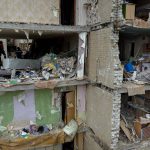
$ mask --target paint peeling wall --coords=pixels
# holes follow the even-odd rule
[[[0,22],[9,22],[28,23],[32,23],[49,24],[59,24],[60,8],[59,0],[20,0],[0,0],[1,5],[0,6]]]
[[[57,94],[57,97],[53,96],[53,91],[44,89],[46,90],[36,90],[24,91],[16,92],[18,91],[12,92],[7,92],[0,95],[0,113],[1,123],[3,126],[7,126],[9,124],[16,126],[24,127],[24,125],[29,125],[30,121],[36,122],[39,125],[46,125],[50,124],[55,125],[59,122],[61,121],[61,99],[58,98],[59,94]]]

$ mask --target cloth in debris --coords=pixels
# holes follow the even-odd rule
[[[48,80],[54,78],[70,78],[74,76],[75,76],[75,70],[76,66],[75,64],[76,60],[75,57],[61,58],[57,56],[54,54],[46,54],[42,59],[42,75],[44,78],[44,79]]]
[[[65,135],[63,131],[58,131],[60,132],[52,133],[54,134],[50,133],[45,135],[35,136],[31,136],[26,139],[24,138],[12,139],[8,140],[4,139],[0,139],[0,149],[6,150],[10,149],[8,150],[14,150],[29,149],[37,147],[44,147],[54,144],[60,144],[64,143],[65,139]]]
[[[150,70],[146,70],[148,71],[144,71],[137,74],[136,79],[136,80],[146,82],[150,82]]]

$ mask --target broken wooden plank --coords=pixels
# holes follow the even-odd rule
[[[84,150],[84,135],[85,134],[81,133],[77,135],[78,149],[79,150]]]
[[[132,137],[130,132],[128,128],[127,128],[125,123],[122,119],[120,122],[120,126],[123,131],[129,140],[130,141],[132,141]]]

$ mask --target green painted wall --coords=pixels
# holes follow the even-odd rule
[[[61,119],[61,112],[56,109],[53,111],[51,111],[55,109],[52,106],[52,93],[53,91],[46,89],[42,90],[35,90],[35,106],[36,112],[38,111],[42,118],[40,119],[37,118],[36,121],[38,125],[53,124],[57,124]],[[18,95],[22,93],[24,91],[17,91],[15,92],[7,92],[3,95],[0,96],[0,117],[3,116],[2,124],[3,126],[7,126],[8,124],[12,122],[14,113],[14,110],[13,97]]]
[[[2,124],[3,126],[7,126],[13,119],[14,110],[12,109],[14,109],[13,104],[13,97],[21,93],[22,92],[6,92],[5,94],[0,96],[0,117],[3,117]]]
[[[54,108],[52,106],[52,91],[47,89],[43,89],[45,90],[36,90],[35,93],[35,99],[36,107],[36,111],[38,111],[42,117],[42,119],[41,120],[37,119],[37,124],[41,125],[46,124],[51,124],[51,123],[55,124],[59,122],[60,120],[61,114],[60,112],[56,110],[55,113],[51,113],[51,112]]]

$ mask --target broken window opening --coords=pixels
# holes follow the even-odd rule
[[[61,0],[61,24],[64,25],[74,25],[75,23],[75,0]]]
[[[76,78],[77,73],[76,66],[77,68],[78,50],[78,35],[76,34],[59,35],[51,36],[47,35],[47,33],[43,33],[42,37],[39,38],[35,37],[35,38],[31,36],[32,37],[28,40],[23,38],[18,38],[10,37],[12,38],[7,37],[5,40],[4,45],[4,49],[6,53],[6,60],[2,54],[2,58],[3,64],[2,62],[0,73],[0,77],[4,77],[3,78],[4,81],[6,76],[7,79],[20,79],[22,83],[22,79],[29,77],[28,79],[32,79],[33,80],[37,79],[40,80],[43,78],[44,80],[61,79],[65,79]]]
[[[124,69],[124,81],[133,81],[140,84],[145,84],[150,82],[149,80],[150,64],[150,38],[148,34],[142,34],[140,31],[136,32],[130,32],[133,30],[129,31],[123,32],[125,31],[120,32],[119,41],[120,59],[122,63],[122,65]]]

